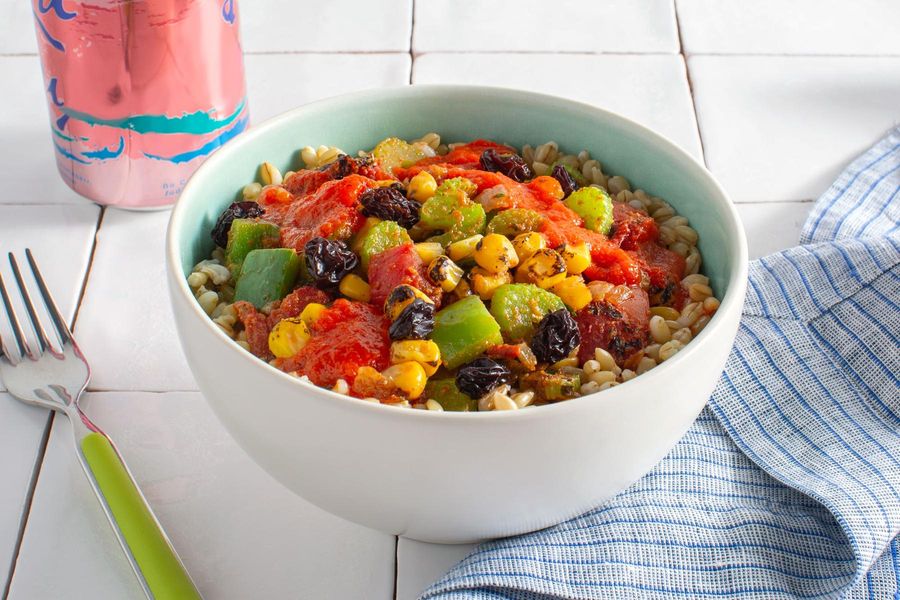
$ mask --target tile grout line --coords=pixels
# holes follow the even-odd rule
[[[1,599],[6,600],[10,592],[17,562],[21,549],[33,501],[46,453],[55,417],[55,411],[51,410],[48,415],[32,474],[27,490],[21,518],[8,575]],[[101,207],[97,220],[87,265],[75,307],[70,329],[74,331],[81,308],[95,258],[99,234],[107,207]]]
[[[807,52],[789,53],[765,52],[695,52],[685,53],[682,48],[681,52],[598,51],[580,50],[564,50],[560,51],[546,50],[433,50],[421,52],[420,55],[431,54],[462,55],[473,54],[575,55],[596,56],[627,56],[646,57],[684,55],[682,56],[736,57],[809,58],[858,58],[862,59],[883,58],[900,58],[900,53],[849,54],[834,54]],[[409,51],[384,49],[376,50],[275,50],[245,51],[243,56],[316,55],[333,55],[392,56],[412,53],[412,47]],[[0,58],[19,58],[38,57],[37,53],[30,52],[18,53],[0,53]]]
[[[677,0],[672,0],[672,4],[679,44],[679,54],[682,58],[686,78],[689,90],[693,111],[695,118],[695,124],[701,149],[701,155],[704,165],[708,170],[709,166],[707,160],[704,141],[699,121],[699,116],[695,94],[688,63],[688,59],[685,50],[683,36],[679,17]]]

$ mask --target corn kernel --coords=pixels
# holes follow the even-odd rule
[[[342,278],[339,284],[339,291],[350,299],[362,302],[368,302],[371,298],[371,289],[369,284],[359,276],[351,273]]]
[[[417,298],[421,299],[429,304],[433,304],[433,300],[416,288],[407,284],[402,284],[392,290],[385,302],[384,313],[393,321],[398,317],[405,307],[412,303]]]
[[[428,171],[421,171],[411,179],[407,191],[408,197],[418,201],[423,202],[434,196],[437,186],[436,180]]]
[[[592,300],[592,294],[580,276],[572,276],[566,278],[561,282],[554,286],[551,291],[557,295],[570,308],[577,311],[588,305]]]
[[[306,324],[309,329],[327,308],[325,305],[318,303],[308,303],[300,313],[299,318]]]
[[[443,247],[440,243],[434,242],[422,242],[420,243],[416,243],[414,247],[420,258],[426,264],[430,263],[435,259],[444,253]]]
[[[514,239],[512,243],[518,257],[520,263],[528,259],[536,252],[546,247],[546,243],[544,239],[540,234],[533,232],[518,234]]]
[[[502,285],[512,282],[512,277],[509,271],[505,271],[501,273],[491,273],[480,267],[473,267],[470,273],[471,287],[480,298],[486,301],[491,299],[497,289]]]
[[[297,354],[306,344],[310,337],[309,331],[305,323],[299,318],[290,318],[282,320],[275,325],[270,333],[268,340],[269,349],[273,355],[279,358],[288,358]]]
[[[571,275],[577,275],[582,273],[591,263],[590,246],[586,243],[582,243],[577,245],[571,245],[567,244],[564,248],[561,253],[566,264],[567,272]]]
[[[436,343],[430,340],[404,340],[392,342],[390,352],[390,359],[392,364],[396,364],[411,361],[419,363],[423,368],[429,377],[435,373],[440,365],[440,350]]]
[[[566,267],[562,256],[554,250],[544,248],[537,252],[521,264],[516,273],[516,281],[523,283],[533,283],[544,289],[548,289],[563,281],[566,276]]]
[[[458,266],[447,256],[442,255],[437,257],[430,263],[426,274],[430,281],[436,285],[439,285],[444,292],[451,292],[456,288],[460,281],[464,273],[463,269]]]
[[[450,244],[447,249],[447,253],[451,259],[458,262],[473,255],[478,243],[484,237],[479,234]]]
[[[395,364],[382,371],[382,375],[388,380],[409,399],[416,399],[423,393],[427,380],[427,375],[422,365],[414,361],[408,361]]]
[[[478,242],[474,254],[474,258],[477,264],[486,271],[493,274],[503,273],[516,266],[519,262],[514,246],[504,235],[493,233],[485,236]]]

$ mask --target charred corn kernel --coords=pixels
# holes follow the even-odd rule
[[[551,249],[544,248],[538,251],[519,266],[516,275],[516,280],[523,283],[533,283],[544,289],[548,289],[562,282],[566,277],[566,270],[565,261],[559,253]]]
[[[514,239],[512,243],[520,263],[531,257],[536,252],[547,246],[543,236],[535,232],[529,232],[517,235]]]
[[[570,308],[576,311],[581,309],[588,305],[592,300],[592,294],[583,280],[580,276],[572,276],[566,278],[561,282],[552,287],[551,291],[557,295]]]
[[[437,370],[440,365],[440,350],[436,343],[430,340],[403,340],[393,342],[390,351],[390,359],[392,364],[397,364],[409,361],[417,362],[422,366],[427,376],[432,376]]]
[[[473,267],[470,273],[471,287],[474,291],[481,299],[486,301],[492,298],[497,288],[505,284],[512,282],[512,277],[509,271],[505,271],[501,273],[491,273],[480,267]]]
[[[590,246],[586,243],[582,243],[577,245],[571,245],[567,244],[564,248],[561,253],[566,264],[567,272],[571,275],[581,274],[591,263]]]
[[[416,288],[407,284],[402,284],[392,290],[385,302],[384,312],[392,321],[396,319],[407,305],[411,303],[417,298],[421,299],[428,303],[433,304],[433,300]]]
[[[395,364],[382,371],[382,375],[387,379],[400,391],[409,399],[417,399],[423,392],[428,378],[425,370],[422,365],[414,361],[407,361],[401,363]]]
[[[271,163],[266,161],[260,165],[260,179],[264,185],[279,185],[282,183],[283,179],[281,172],[276,166]]]
[[[518,265],[519,260],[513,245],[504,235],[493,233],[485,236],[476,244],[474,258],[477,264],[486,271],[493,274],[503,273]]]
[[[288,358],[297,354],[306,344],[310,337],[309,330],[301,318],[288,318],[280,321],[275,325],[270,333],[268,340],[269,349],[275,357],[282,358]]]
[[[308,328],[321,316],[322,312],[326,310],[326,306],[319,303],[311,303],[306,305],[299,315],[300,318]]]
[[[369,284],[359,276],[354,274],[349,274],[342,278],[339,284],[339,291],[350,299],[368,303],[371,298],[371,289]]]
[[[426,264],[430,263],[435,259],[443,254],[444,250],[442,244],[435,242],[422,242],[414,244],[415,249],[421,260]]]
[[[464,298],[473,294],[471,287],[468,282],[463,278],[454,289],[453,294],[459,299]]]
[[[447,253],[451,259],[458,262],[473,255],[478,243],[484,237],[479,234],[450,244],[447,249]]]
[[[440,255],[430,262],[427,272],[427,275],[431,282],[440,286],[443,291],[450,292],[454,290],[460,282],[464,273],[463,269],[458,266],[448,256]]]
[[[428,171],[421,171],[410,180],[407,190],[408,197],[423,203],[434,195],[437,188],[437,183],[433,176]]]

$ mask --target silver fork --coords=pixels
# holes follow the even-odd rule
[[[0,336],[0,375],[10,394],[27,403],[65,413],[72,425],[77,457],[147,597],[159,600],[201,598],[200,594],[117,450],[108,437],[82,411],[78,402],[90,379],[90,368],[52,298],[30,250],[26,249],[27,260],[52,324],[49,332],[42,324],[14,255],[9,252],[9,260],[17,287],[35,334],[36,344],[29,343],[1,275],[0,295],[12,332],[12,340]]]

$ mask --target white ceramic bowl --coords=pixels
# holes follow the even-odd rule
[[[674,446],[704,406],[719,377],[735,337],[745,293],[748,258],[744,233],[734,207],[704,166],[664,138],[616,114],[563,99],[510,90],[456,86],[424,86],[360,93],[306,105],[251,129],[212,156],[191,178],[173,212],[166,247],[172,306],[184,352],[203,393],[225,426],[253,459],[279,481],[309,501],[334,514],[383,531],[431,542],[458,543],[528,532],[563,521],[597,506],[645,474]],[[390,135],[411,138],[436,130],[451,141],[486,137],[519,145],[555,139],[568,151],[590,150],[608,172],[624,175],[637,186],[670,201],[699,231],[706,272],[723,304],[703,332],[675,357],[632,381],[600,393],[552,405],[516,411],[481,413],[440,413],[392,408],[339,395],[284,374],[243,350],[220,331],[197,305],[184,278],[194,264],[213,250],[208,233],[218,214],[253,177],[260,161],[269,160],[287,169],[302,145],[336,145],[353,154]]]

